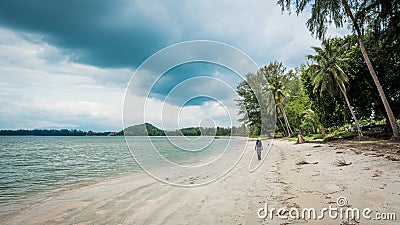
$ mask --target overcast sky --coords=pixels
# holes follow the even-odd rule
[[[305,55],[312,53],[311,46],[318,46],[320,42],[311,36],[304,23],[310,14],[305,12],[298,16],[282,13],[275,0],[231,1],[204,0],[200,1],[136,0],[110,0],[106,1],[90,0],[42,0],[38,1],[2,0],[0,4],[0,129],[62,128],[100,131],[117,130],[122,129],[122,114],[125,90],[133,74],[140,64],[150,56],[163,48],[183,41],[198,40],[212,40],[228,44],[242,51],[250,57],[260,66],[276,60],[281,61],[289,68],[293,68],[305,62]],[[232,106],[235,95],[232,87],[241,80],[232,72],[222,66],[203,63],[193,63],[179,66],[170,70],[154,89],[149,101],[180,113],[179,126],[196,126],[211,117],[216,125],[228,126],[230,123],[226,108]],[[149,116],[147,122],[169,129],[175,129],[177,122],[171,122],[172,118],[164,119]],[[188,101],[187,97],[192,92],[202,96],[201,90],[208,90],[215,93],[216,99],[202,97]],[[137,79],[136,87],[146,86],[150,76]],[[141,123],[141,117],[136,115],[143,112],[132,112],[132,123]],[[346,33],[345,29],[340,30],[330,29],[329,35],[336,36]],[[145,97],[139,87],[133,95],[139,99]],[[184,81],[199,76],[206,76],[209,80],[198,80]],[[177,88],[177,84],[186,84]]]

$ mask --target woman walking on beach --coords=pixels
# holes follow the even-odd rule
[[[258,160],[261,160],[262,143],[260,139],[257,139],[255,149],[257,152]]]

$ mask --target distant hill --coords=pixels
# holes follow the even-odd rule
[[[124,129],[124,130],[119,132],[118,135],[124,135],[124,134],[128,136],[165,136],[165,132],[162,130],[149,123],[145,123],[145,124],[134,125]]]

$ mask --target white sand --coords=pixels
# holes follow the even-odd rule
[[[239,163],[227,175],[212,183],[203,186],[186,188],[172,186],[162,183],[143,173],[112,179],[81,188],[60,193],[52,198],[33,205],[2,222],[4,224],[281,224],[290,223],[329,224],[340,224],[341,219],[307,220],[284,220],[277,217],[261,219],[257,216],[258,209],[268,203],[269,207],[284,208],[296,207],[300,209],[311,206],[319,210],[330,205],[335,206],[337,197],[342,196],[347,198],[350,206],[362,209],[368,207],[378,212],[397,213],[398,221],[368,221],[361,219],[361,224],[400,224],[400,163],[391,161],[381,157],[365,156],[346,149],[339,154],[335,148],[325,145],[309,144],[295,145],[289,142],[275,140],[267,159],[254,173],[249,173],[249,162],[254,152],[254,141],[250,142],[246,151]],[[332,163],[342,156],[352,165],[338,167]],[[318,164],[295,165],[301,159],[310,162],[318,162]]]

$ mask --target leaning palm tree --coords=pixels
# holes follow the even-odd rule
[[[355,15],[362,16],[368,14],[368,8],[373,14],[372,18],[378,18],[381,16],[376,13],[384,14],[391,11],[383,10],[389,5],[398,11],[398,3],[391,1],[382,0],[382,1],[328,0],[317,0],[313,1],[307,0],[278,0],[277,2],[281,7],[282,11],[286,10],[290,11],[294,7],[297,14],[308,8],[311,4],[311,16],[307,22],[307,26],[311,32],[317,36],[320,39],[324,38],[328,25],[332,23],[337,27],[343,27],[348,20],[358,38],[360,49],[368,68],[382,101],[392,129],[394,141],[400,139],[399,129],[395,117],[388,101],[381,85],[364,44],[364,39],[363,26],[367,25],[364,23],[366,20],[357,19]],[[383,21],[376,26],[382,28],[387,26],[387,20],[381,20]],[[393,18],[397,18],[394,15]]]
[[[352,116],[356,125],[358,133],[358,136],[362,136],[362,132],[358,121],[351,106],[347,96],[346,91],[345,83],[348,83],[349,79],[345,72],[342,69],[339,64],[339,63],[348,59],[343,59],[339,57],[339,51],[335,47],[331,40],[329,39],[322,41],[322,48],[318,47],[312,47],[316,53],[316,55],[309,55],[306,57],[314,63],[310,65],[309,75],[310,74],[312,78],[312,82],[314,86],[314,91],[317,91],[319,89],[321,95],[327,90],[333,98],[335,92],[337,86],[342,93]]]

